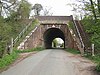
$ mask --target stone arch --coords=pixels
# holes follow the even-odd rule
[[[64,42],[64,49],[65,47],[65,37],[63,32],[58,28],[49,28],[49,29],[45,31],[43,35],[44,43],[44,47],[48,49],[52,48],[52,41],[56,38],[61,38]]]

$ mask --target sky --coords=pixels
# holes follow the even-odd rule
[[[52,15],[54,15],[54,16],[69,16],[69,15],[72,15],[73,14],[71,10],[72,10],[72,7],[69,6],[67,6],[68,3],[71,3],[73,0],[28,0],[28,2],[30,2],[33,5],[35,4],[38,3],[38,4],[41,4],[43,7],[47,7],[48,9],[50,9],[50,13],[54,13]],[[51,9],[50,8],[51,8]]]

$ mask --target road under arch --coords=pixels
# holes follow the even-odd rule
[[[44,32],[43,38],[44,40],[44,45],[46,49],[51,49],[52,47],[52,41],[56,38],[61,38],[64,42],[64,49],[65,47],[65,38],[64,34],[60,29],[56,28],[51,28],[47,30]]]

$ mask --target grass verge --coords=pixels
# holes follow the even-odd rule
[[[44,48],[42,47],[37,47],[35,48],[23,50],[16,50],[17,53],[24,53],[28,52],[39,51],[44,50]]]
[[[80,54],[80,51],[75,49],[69,48],[68,48],[64,50],[66,50],[66,51],[71,53],[74,54]]]
[[[37,47],[35,48],[27,50],[29,49],[26,50],[22,50],[24,51],[14,49],[13,53],[9,55],[7,53],[4,57],[3,55],[3,58],[0,58],[0,70],[2,70],[8,68],[10,64],[12,64],[18,57],[20,52],[21,53],[26,53],[27,52],[40,51],[45,49],[42,47]]]

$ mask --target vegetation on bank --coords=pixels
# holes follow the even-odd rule
[[[10,54],[11,55],[7,54],[4,56],[2,57],[4,58],[0,58],[0,69],[2,69],[6,68],[11,64],[18,58],[20,53],[25,53],[29,52],[38,51],[44,50],[44,48],[42,47],[36,47],[36,48],[24,50],[16,50],[16,49]]]
[[[96,53],[100,53],[100,19],[96,20],[96,23],[95,20],[90,19],[86,18],[84,18],[81,22],[83,23],[85,30],[86,34],[87,33],[89,37],[89,39],[91,42],[92,43],[95,45],[95,51]]]
[[[32,23],[27,29],[23,35],[21,35],[21,37],[14,46],[15,49],[25,37],[27,35],[33,30],[37,23],[37,21],[36,19],[35,21],[31,15],[30,17],[30,14],[33,9],[32,10],[32,5],[26,0],[8,0],[10,1],[2,0],[4,1],[0,1],[0,4],[3,6],[0,6],[1,11],[0,12],[0,69],[4,68],[11,64],[13,61],[17,59],[19,53],[27,52],[38,51],[42,50],[44,48],[39,47],[29,50],[21,51],[15,50],[11,53],[8,52],[9,48],[8,50],[9,45],[11,45],[11,38],[15,39],[22,31],[24,28],[25,30],[27,25],[28,27],[29,22],[33,19],[33,22]]]
[[[6,48],[10,43],[11,45],[11,39],[13,36],[14,40],[18,34],[27,26],[27,22],[26,22],[30,17],[30,13],[32,9],[32,5],[26,0],[2,0],[1,2],[0,0],[0,4],[3,6],[0,6],[0,66],[2,67],[6,67],[4,66],[8,65],[17,58],[17,53],[30,52],[35,50],[39,50],[40,49],[41,51],[41,48],[37,49],[18,51],[20,52],[16,51],[9,55],[7,53],[7,48]],[[74,15],[76,20],[77,19],[79,18],[79,13],[81,17],[81,21],[85,29],[85,31],[88,35],[89,36],[89,40],[95,45],[95,56],[92,57],[91,55],[87,55],[86,57],[92,60],[98,64],[96,68],[98,72],[99,70],[100,72],[100,0],[94,1],[96,0],[76,0],[82,3],[75,4],[75,3],[72,4],[73,8],[73,11],[75,15]],[[16,45],[17,46],[22,40],[31,30],[33,27],[34,29],[34,25],[33,23],[32,27],[29,28],[28,32],[26,32],[26,33],[19,41]],[[67,51],[71,52],[72,53],[77,54],[80,53],[76,50],[71,49],[67,49]],[[34,9],[38,9],[36,10],[40,9],[41,11],[42,7],[40,7],[40,4],[36,4]],[[38,14],[39,16],[38,10],[36,14]],[[74,28],[73,26],[69,26],[72,27],[73,30]],[[76,14],[77,12],[78,14],[78,15]],[[73,52],[76,51],[78,52]]]
[[[92,60],[97,63],[97,67],[96,68],[99,72],[100,70],[100,0],[77,0],[78,3],[73,2],[73,3],[67,5],[69,5],[73,8],[74,18],[76,20],[80,20],[84,28],[85,32],[88,36],[89,40],[91,44],[94,44],[95,48],[95,56],[87,55],[86,57]],[[75,29],[72,23],[71,22],[69,27],[73,29]]]
[[[8,0],[2,0],[4,1],[0,1],[0,2],[2,6],[0,6],[1,11],[0,12],[0,58],[2,58],[7,52],[7,45],[8,47],[11,43],[11,38],[14,38],[15,39],[18,34],[28,25],[29,21],[30,13],[32,9],[32,5],[26,0],[19,0],[21,1],[17,0],[12,0],[6,1]]]

